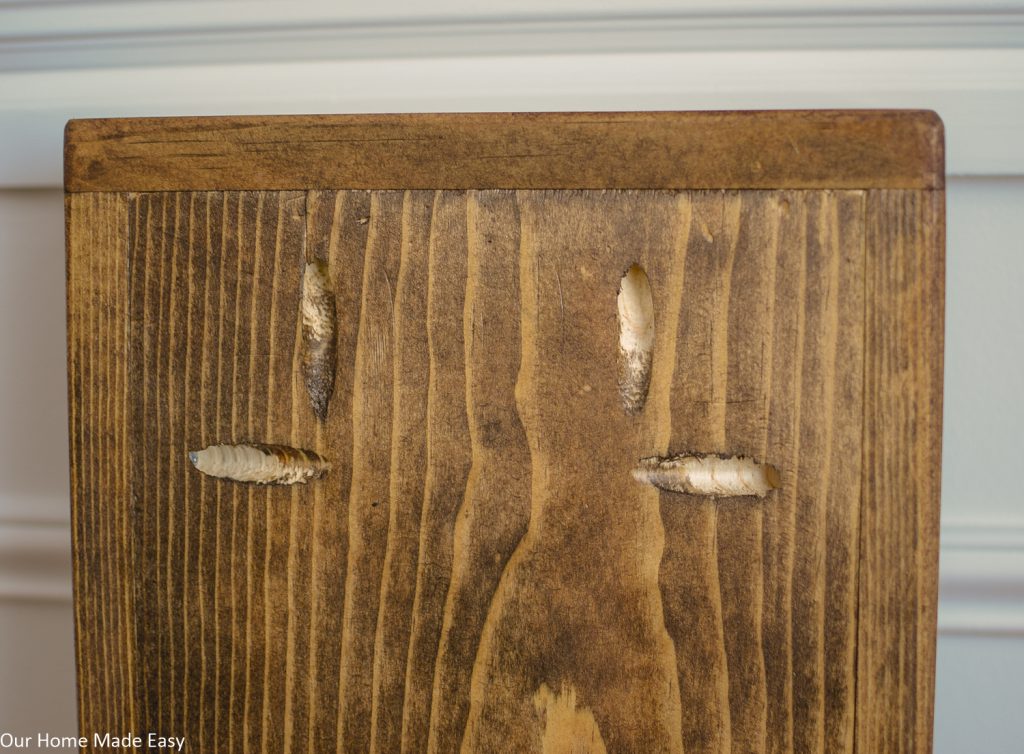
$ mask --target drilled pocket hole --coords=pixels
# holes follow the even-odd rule
[[[772,490],[780,488],[781,480],[778,470],[774,466],[758,462],[751,458],[738,455],[731,456],[711,454],[684,454],[667,457],[650,457],[641,459],[638,466],[632,472],[635,479],[667,491],[687,494],[718,497],[753,496],[762,498]]]
[[[207,475],[239,482],[286,485],[300,483],[323,477],[330,468],[330,464],[318,454],[312,451],[274,444],[251,443],[234,445],[226,444],[212,445],[201,450],[188,452],[188,457],[197,470]]]
[[[336,321],[336,307],[335,296],[332,290],[326,264],[320,260],[306,264],[303,280],[301,308],[303,351],[302,370],[307,390],[314,413],[320,421],[326,421],[329,403],[333,393],[335,377]]]
[[[617,305],[619,328],[619,390],[624,409],[632,415],[643,411],[649,389],[655,332],[654,327],[654,305],[648,276],[641,266],[633,264],[622,277],[617,298]]]

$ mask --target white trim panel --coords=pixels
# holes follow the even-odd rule
[[[373,3],[338,2],[334,0],[307,0],[301,3],[282,3],[276,0],[53,0],[5,0],[0,3],[0,18],[5,22],[0,39],[34,36],[151,33],[168,30],[265,28],[292,25],[359,24],[392,22],[509,21],[526,18],[543,19],[589,18],[602,19],[728,16],[733,17],[778,17],[876,15],[884,16],[905,15],[1018,13],[1024,11],[1024,0],[781,0],[635,0],[501,0],[484,5],[475,0],[436,0],[428,5],[416,0],[379,0]]]
[[[943,526],[940,559],[939,629],[941,633],[950,634],[1024,636],[1024,521],[961,521],[948,522]]]
[[[280,3],[263,0],[242,5],[236,0],[149,2],[24,3],[0,6],[0,71],[111,66],[124,67],[163,65],[475,55],[504,55],[765,49],[1021,48],[1024,44],[1024,3],[911,2],[892,5],[874,2],[773,3],[651,2],[635,5],[624,2],[525,2],[482,5],[459,0],[428,4],[400,2],[361,4],[329,2]]]
[[[52,187],[61,185],[62,130],[67,118],[82,117],[235,114],[573,110],[686,110],[812,108],[923,108],[936,110],[947,125],[947,172],[952,175],[1024,175],[1024,49],[1016,50],[792,51],[721,53],[677,53],[373,60],[52,71],[0,74],[0,188]]]
[[[67,525],[53,525],[25,522],[0,522],[0,600],[67,601],[71,599],[72,593],[71,581],[70,530]]]

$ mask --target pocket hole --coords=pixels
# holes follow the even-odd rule
[[[336,319],[336,305],[325,262],[315,261],[306,265],[303,281],[301,308],[303,350],[302,369],[307,390],[314,413],[320,421],[326,420],[329,403],[333,393],[335,377]]]
[[[636,414],[643,410],[649,389],[654,342],[654,305],[648,276],[641,266],[633,264],[622,277],[617,298],[617,305],[619,328],[619,390],[623,406],[627,413]]]

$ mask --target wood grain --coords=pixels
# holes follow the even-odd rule
[[[823,751],[826,731],[837,730],[837,740],[826,750],[851,750],[853,634],[856,614],[855,571],[857,547],[856,514],[859,498],[860,408],[863,200],[859,194],[782,194],[758,202],[741,195],[722,195],[703,207],[695,207],[684,268],[683,309],[676,335],[681,360],[666,396],[672,411],[670,447],[744,453],[773,462],[782,473],[783,487],[763,506],[744,499],[684,506],[663,492],[666,545],[660,580],[665,598],[666,623],[675,640],[682,693],[684,744],[687,751]],[[826,541],[836,569],[825,569]],[[826,617],[840,630],[827,632]]]
[[[114,119],[69,121],[65,138],[65,187],[68,192],[117,191],[367,189],[778,189],[930,189],[944,186],[942,123],[934,113],[923,111],[845,111],[816,111],[593,113],[500,113]]]
[[[859,751],[930,752],[932,740],[937,598],[944,312],[944,195],[931,192],[877,191],[868,194],[866,331],[868,354],[865,373],[864,462],[858,663],[857,747]]]
[[[137,730],[141,719],[139,692],[142,685],[135,637],[139,622],[135,575],[136,550],[132,523],[137,505],[132,496],[128,434],[130,423],[127,322],[129,312],[127,202],[121,195],[96,194],[66,197],[67,256],[69,430],[71,441],[71,511],[79,723],[80,730]]]
[[[190,752],[928,751],[931,730],[941,378],[942,193],[913,191],[318,191],[75,194],[68,199],[69,347],[77,632],[81,733],[150,731],[187,737]],[[764,500],[695,498],[645,488],[629,475],[638,458],[686,451],[744,453],[776,465],[784,484]],[[333,463],[326,479],[291,487],[263,488],[202,476],[187,463],[186,451],[219,442],[279,442],[315,450]],[[650,394],[643,412],[627,414],[618,395],[616,293],[631,264],[642,265],[652,284],[656,333]],[[303,384],[299,307],[305,263],[325,262],[337,300],[337,382],[325,421],[315,417]]]

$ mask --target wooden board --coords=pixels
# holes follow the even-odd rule
[[[68,201],[70,387],[77,641],[82,735],[138,731],[186,737],[189,752],[929,751],[934,664],[942,322],[942,191],[916,189],[712,190],[200,190],[185,183],[178,192],[71,194]],[[640,457],[686,451],[744,453],[777,465],[783,484],[766,497],[713,499],[657,491],[629,475]],[[212,444],[255,441],[314,449],[333,464],[326,478],[303,485],[262,487],[203,476],[186,453]],[[644,267],[652,286],[656,332],[650,394],[640,414],[625,412],[618,394],[616,296],[621,277],[632,263]],[[304,267],[324,263],[337,298],[336,382],[325,420],[317,419],[302,377],[301,309]]]
[[[405,189],[559,189],[942,188],[944,181],[942,122],[930,111],[857,111],[702,112],[417,114],[372,116],[304,116],[77,120],[67,124],[65,153],[67,191],[277,190],[326,188]]]

